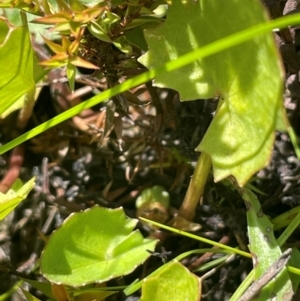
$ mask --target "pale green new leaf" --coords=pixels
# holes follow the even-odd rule
[[[153,251],[157,242],[156,240],[148,239],[144,239],[139,231],[132,231],[138,221],[135,219],[130,219],[126,217],[122,208],[112,209],[103,208],[96,206],[83,212],[73,214],[66,219],[61,227],[51,235],[43,253],[41,259],[41,271],[47,279],[51,282],[73,286],[81,286],[90,283],[99,282],[104,282],[116,277],[122,276],[131,272],[139,265],[143,263],[151,254],[146,250]]]
[[[196,301],[200,300],[201,292],[201,284],[200,280],[197,276],[193,274],[178,261],[174,261],[165,265],[151,275],[143,281],[142,288],[142,295],[140,301],[171,301],[169,300],[183,301],[187,300],[192,301]]]
[[[244,185],[253,174],[267,164],[271,152],[278,113],[282,91],[281,72],[277,51],[271,34],[258,35],[252,40],[203,59],[198,59],[194,63],[177,70],[157,75],[155,82],[156,86],[173,88],[179,92],[181,100],[189,100],[213,98],[220,98],[219,107],[215,117],[203,140],[197,149],[208,153],[212,159],[215,180],[218,181],[230,175],[235,176],[240,185]],[[212,0],[208,1],[199,0],[195,1],[173,1],[169,8],[166,23],[157,28],[144,31],[149,50],[139,61],[151,69],[163,64],[195,49],[209,44],[237,32],[267,21],[266,15],[261,4],[257,1],[248,0],[242,1],[237,0],[227,1]]]
[[[4,194],[0,192],[0,220],[4,219],[20,202],[26,198],[29,193],[33,188],[35,184],[35,178],[33,178],[27,182],[24,185],[20,179],[16,180],[9,191],[5,194]]]

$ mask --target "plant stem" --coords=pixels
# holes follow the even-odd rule
[[[182,204],[179,211],[179,215],[184,218],[188,220],[193,220],[195,213],[195,209],[203,193],[207,178],[210,170],[211,164],[211,159],[209,155],[203,152],[202,152],[196,164],[195,168],[194,173],[190,181],[189,186]]]

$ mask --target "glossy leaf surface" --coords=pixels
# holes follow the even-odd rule
[[[46,246],[41,258],[41,271],[48,280],[55,283],[60,283],[72,286],[80,286],[89,283],[106,281],[110,279],[128,274],[145,261],[151,255],[146,250],[154,250],[156,244],[156,240],[144,239],[139,231],[133,231],[138,220],[126,218],[122,208],[112,210],[96,206],[83,212],[73,214],[67,218],[62,226],[52,234]]]

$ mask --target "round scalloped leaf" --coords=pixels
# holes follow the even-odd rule
[[[142,286],[142,295],[140,301],[171,301],[169,300],[183,301],[187,300],[191,301],[195,301],[200,300],[201,290],[201,284],[200,280],[197,276],[193,274],[178,261],[174,261],[165,265],[148,278],[145,279]]]
[[[41,272],[51,282],[73,286],[79,286],[96,282],[104,282],[110,279],[128,274],[145,261],[151,255],[146,250],[154,250],[157,240],[144,239],[139,230],[133,231],[138,220],[126,217],[122,208],[109,209],[96,206],[83,212],[73,214],[66,219],[62,226],[51,235],[42,255],[41,260]]]
[[[282,74],[279,57],[272,34],[260,35],[254,39],[208,57],[200,59],[189,65],[172,72],[167,72],[156,77],[155,84],[160,87],[168,87],[178,91],[182,100],[204,99],[219,97],[220,103],[217,113],[203,140],[197,149],[206,152],[211,156],[214,169],[214,177],[216,181],[220,180],[230,175],[234,176],[240,185],[244,185],[253,174],[267,164],[271,154],[277,117],[281,109],[280,100],[282,93]],[[166,22],[158,28],[146,30],[145,35],[149,50],[139,61],[150,69],[157,67],[197,48],[204,46],[235,33],[267,21],[267,17],[262,6],[258,1],[248,0],[242,1],[238,0],[226,1],[213,0],[207,1],[198,0],[194,1],[173,1],[169,7]]]

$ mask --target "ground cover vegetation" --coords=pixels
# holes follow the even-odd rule
[[[294,0],[231,1],[203,0],[170,1],[156,0],[73,0],[11,1],[1,0],[0,27],[0,164],[0,300],[108,300],[160,300],[298,300],[300,279],[299,224],[300,220],[299,187],[300,151],[298,147],[300,85],[299,80],[300,58],[299,3]]]

